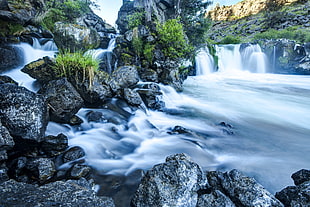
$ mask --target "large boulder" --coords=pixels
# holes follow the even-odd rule
[[[59,50],[66,51],[68,50],[72,52],[79,51],[84,51],[98,47],[100,43],[100,37],[98,33],[94,29],[88,28],[87,27],[75,24],[65,23],[61,22],[57,22],[56,24],[55,22],[54,39],[56,44]]]
[[[102,207],[102,206],[109,207],[115,207],[114,203],[112,199],[107,197],[101,197],[97,196],[85,179],[82,179],[77,181],[70,180],[65,182],[59,181],[41,186],[34,185],[22,183],[11,180],[4,182],[0,187],[0,195],[1,205],[6,206],[16,206],[20,207],[25,206],[79,206]]]
[[[14,141],[6,127],[2,125],[2,124],[0,119],[0,151],[11,149],[14,145],[15,144]]]
[[[177,154],[167,158],[165,163],[156,165],[150,170],[146,174],[143,178],[141,183],[133,198],[132,202],[132,206],[140,207],[163,206],[196,206],[198,199],[198,190],[204,188],[206,184],[204,179],[204,175],[200,167],[195,163],[191,161],[189,157],[184,154]]]
[[[0,91],[0,118],[5,127],[9,130],[10,134],[14,137],[40,142],[44,135],[48,120],[47,117],[47,106],[43,97],[32,92],[23,87],[20,87],[13,84],[1,84]]]
[[[128,88],[130,88],[134,86],[138,83],[139,79],[138,73],[136,67],[134,66],[124,66],[115,70],[111,75],[110,79],[109,84],[113,92],[115,92],[115,93],[121,89]]]
[[[41,59],[34,61],[26,65],[22,70],[22,72],[29,74],[28,75],[42,83],[48,83],[48,82],[57,78],[59,74],[57,74],[55,70],[52,68],[55,66],[55,62],[54,59],[51,58],[46,56]]]
[[[0,46],[0,72],[3,71],[11,69],[21,64],[23,60],[21,55],[20,54],[20,50],[16,47],[11,46],[7,45],[3,45],[5,46]]]
[[[276,193],[276,197],[287,207],[297,207],[295,206],[302,207],[306,207],[310,206],[310,170],[307,170],[303,169],[293,174],[292,177],[296,186],[291,186],[287,187],[279,192]]]
[[[50,109],[50,119],[53,121],[63,123],[68,123],[73,116],[77,113],[80,108],[82,108],[84,102],[79,94],[72,85],[66,78],[62,78],[62,79],[50,81],[47,85],[40,89],[39,93],[41,93],[45,97]]]

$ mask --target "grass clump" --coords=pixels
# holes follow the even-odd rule
[[[98,70],[99,66],[99,61],[98,61],[94,59],[89,55],[83,55],[82,52],[68,53],[70,52],[61,52],[56,58],[55,71],[59,78],[60,77],[65,77],[69,80],[73,80],[74,82],[79,83],[83,82],[87,80],[89,81],[89,85],[90,89],[92,87],[95,75]]]
[[[219,42],[217,43],[220,44],[237,44],[241,43],[241,41],[240,37],[236,36],[232,36],[228,35]]]

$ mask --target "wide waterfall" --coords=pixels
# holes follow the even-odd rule
[[[208,47],[204,47],[206,48],[201,49],[196,56],[195,60],[196,64],[196,75],[205,75],[214,72],[215,70],[214,58],[213,57],[210,53]]]

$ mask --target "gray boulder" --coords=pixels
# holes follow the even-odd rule
[[[9,130],[11,136],[20,138],[28,140],[32,140],[40,142],[44,136],[44,135],[48,120],[47,115],[47,107],[45,101],[43,97],[32,92],[23,87],[20,87],[13,84],[1,84],[0,91],[0,118],[5,127]]]
[[[29,159],[26,165],[26,169],[27,169],[29,173],[28,177],[34,179],[40,183],[44,183],[45,182],[53,177],[56,170],[54,162],[50,159],[46,158],[38,158],[34,159]]]
[[[0,120],[0,151],[7,150],[11,149],[14,145],[15,144],[14,141],[6,127],[3,126]]]
[[[293,174],[292,177],[296,186],[291,186],[287,187],[281,191],[276,193],[276,198],[277,198],[287,207],[309,207],[310,205],[310,171],[308,170],[303,169]]]
[[[43,57],[43,58],[32,62],[26,65],[21,71],[27,74],[33,78],[37,80],[42,83],[47,83],[50,81],[55,79],[59,76],[53,68],[55,65],[55,60],[49,57]]]
[[[41,143],[41,148],[44,153],[50,156],[55,156],[60,154],[64,152],[68,147],[68,139],[65,135],[61,134],[60,134],[56,136],[52,136],[52,135],[44,137]]]
[[[208,194],[204,194],[200,196],[199,196],[198,200],[197,207],[207,207],[205,206],[212,207],[235,207],[235,204],[225,195],[220,191],[218,190],[216,190]]]
[[[124,98],[127,102],[129,104],[135,106],[139,106],[143,102],[139,94],[139,93],[134,90],[127,88],[125,88],[124,91]]]
[[[167,158],[165,163],[156,165],[150,170],[146,174],[143,178],[141,183],[133,198],[132,202],[132,206],[138,207],[165,206],[181,206],[185,207],[196,206],[198,199],[198,195],[197,191],[205,187],[206,183],[204,179],[203,173],[200,167],[195,163],[191,161],[189,157],[184,154],[177,154]]]
[[[1,205],[6,206],[14,206],[18,207],[31,206],[76,206],[99,207],[115,207],[114,203],[112,199],[107,197],[101,197],[97,196],[95,192],[86,185],[81,185],[81,181],[74,181],[70,180],[65,182],[59,181],[45,185],[41,186],[34,185],[22,183],[17,182],[13,180],[10,180],[3,183],[0,187],[0,195]]]
[[[250,207],[258,207],[256,206],[265,207],[283,207],[283,204],[278,200],[269,192],[265,189],[252,178],[246,176],[237,170],[233,170],[223,174],[223,177],[221,179],[221,185],[224,191],[232,200],[235,204],[239,206]]]
[[[115,70],[111,75],[110,79],[109,84],[113,92],[117,92],[118,90],[126,88],[130,88],[134,86],[138,83],[139,79],[138,73],[136,67],[134,66],[124,66]]]
[[[87,27],[75,24],[64,23],[62,22],[57,22],[56,24],[55,22],[54,39],[57,46],[60,50],[64,51],[68,50],[72,52],[79,51],[84,51],[98,47],[100,43],[100,37],[98,33],[93,29],[87,28]]]
[[[162,101],[161,100],[162,93],[158,84],[154,83],[150,83],[146,84],[139,84],[136,89],[136,90],[140,95],[144,103],[148,108],[156,110],[161,110],[165,107],[165,103]]]
[[[72,85],[66,78],[61,78],[63,79],[55,80],[51,81],[46,85],[38,92],[44,96],[49,106],[50,114],[50,119],[53,121],[63,123],[68,123],[70,120],[78,111],[83,106],[84,102],[79,94]]]
[[[22,63],[23,60],[19,50],[17,47],[10,46],[8,45],[3,45],[5,46],[0,46],[0,72],[3,71],[11,69],[17,66]],[[1,10],[0,13],[1,15]]]

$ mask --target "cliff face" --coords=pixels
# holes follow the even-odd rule
[[[207,15],[213,20],[217,21],[228,20],[233,20],[242,18],[247,16],[256,14],[265,9],[267,4],[268,0],[245,0],[243,1],[231,6],[216,6],[213,10],[209,11]],[[299,0],[275,0],[278,4],[283,5],[291,4],[292,3],[297,1]]]

